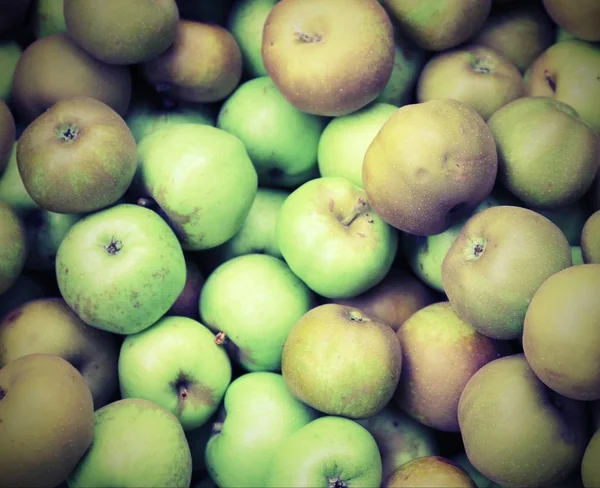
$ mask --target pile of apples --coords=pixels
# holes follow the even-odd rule
[[[500,487],[600,487],[600,1],[583,0],[0,0],[0,487]]]

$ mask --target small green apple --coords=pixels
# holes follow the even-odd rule
[[[11,97],[12,86],[13,82],[13,75],[20,57],[23,51],[20,45],[14,40],[0,40],[0,99],[7,101],[9,101]]]
[[[376,487],[380,486],[382,479],[382,466],[381,457],[375,440],[369,431],[353,420],[335,416],[325,416],[314,420],[290,435],[280,447],[272,460],[270,471],[266,479],[265,487],[312,487],[321,486],[333,488]]]
[[[356,185],[362,188],[362,167],[364,156],[372,140],[397,107],[387,103],[372,103],[361,109],[350,114],[333,118],[326,126],[319,140],[318,147],[318,165],[321,176],[340,176],[346,178]]]
[[[317,155],[319,139],[326,123],[326,118],[305,113],[296,108],[283,96],[270,77],[263,76],[245,82],[223,103],[217,119],[218,127],[236,136],[244,143],[258,174],[259,184],[267,186],[290,187],[290,177],[306,173],[317,166]],[[299,184],[294,178],[293,185]]]
[[[312,308],[314,301],[314,293],[294,274],[283,260],[268,255],[256,254],[249,254],[234,258],[223,263],[208,276],[201,293],[199,309],[201,320],[212,330],[220,333],[220,337],[234,360],[248,371],[280,371],[283,346],[290,330],[299,318]]]
[[[142,398],[153,402],[171,411],[179,420],[186,431],[201,427],[216,412],[231,380],[232,373],[230,360],[225,350],[216,343],[214,334],[202,324],[187,317],[168,316],[164,317],[148,328],[138,333],[127,336],[123,342],[119,358],[119,381],[122,398]]]
[[[164,220],[151,210],[131,204],[120,204],[87,216],[73,225],[59,246],[56,258],[56,274],[59,290],[64,299],[83,321],[92,326],[120,334],[132,334],[147,328],[163,316],[175,301],[185,285],[186,272],[184,255],[176,236]]]
[[[398,247],[398,232],[370,209],[364,190],[345,178],[332,176],[314,179],[302,185],[291,193],[284,203],[277,224],[276,232],[280,251],[293,272],[315,292],[327,298],[348,298],[364,292],[380,282],[391,268]]]
[[[93,443],[81,459],[67,480],[68,488],[89,488],[102,486],[108,488],[135,487],[179,488],[190,486],[192,469],[190,450],[180,423],[171,412],[149,401],[140,399],[121,399],[96,410]]]
[[[289,393],[280,374],[269,372],[253,372],[241,376],[232,382],[225,395],[224,403],[225,419],[213,423],[213,434],[206,447],[206,462],[209,474],[218,486],[257,487],[265,486],[265,479],[271,465],[273,458],[290,435],[316,418],[318,413],[298,400]]]

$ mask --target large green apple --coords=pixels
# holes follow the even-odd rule
[[[382,466],[381,457],[375,440],[368,430],[352,420],[334,416],[325,416],[312,421],[289,436],[277,452],[272,460],[271,468],[265,484],[266,487],[328,487],[332,488],[367,487],[371,488],[380,486],[382,479]]]
[[[276,232],[280,251],[293,272],[317,293],[328,298],[345,298],[355,296],[367,290],[381,281],[390,269],[396,253],[398,244],[398,232],[379,217],[369,206],[365,192],[346,178],[330,176],[314,179],[304,184],[292,192],[283,205],[277,224]]]
[[[59,246],[56,258],[56,274],[59,290],[65,300],[84,322],[98,328],[121,334],[130,334],[141,331],[156,322],[173,304],[185,285],[186,271],[184,255],[176,235],[161,217],[149,209],[130,204],[120,204],[87,216],[73,225]]]
[[[362,168],[364,156],[372,140],[397,107],[387,103],[373,103],[348,115],[333,118],[326,126],[319,140],[318,147],[318,165],[321,176],[340,176],[345,177],[353,183],[362,188]]]
[[[302,112],[287,101],[269,76],[264,76],[247,81],[239,86],[233,94],[223,103],[217,119],[218,127],[238,137],[244,144],[257,171],[260,184],[264,186],[275,186],[286,187],[295,186],[307,180],[298,181],[299,176],[310,174],[310,170],[316,168],[319,139],[326,123],[326,118]]]
[[[148,196],[155,200],[167,222],[175,229],[184,250],[200,250],[214,247],[230,239],[241,227],[250,209],[257,190],[257,174],[242,141],[238,138],[221,129],[212,126],[186,123],[174,125],[156,130],[144,138],[138,145],[139,163],[135,184],[144,196]]]
[[[316,418],[318,413],[291,395],[287,390],[282,375],[270,372],[253,372],[241,376],[232,383],[225,394],[224,405],[225,419],[213,423],[213,434],[206,447],[206,462],[209,474],[218,486],[257,487],[265,486],[265,480],[274,457],[280,448],[290,435]]]
[[[187,317],[169,316],[161,319],[150,327],[138,333],[127,336],[123,342],[119,358],[119,381],[122,398],[142,398],[153,402],[171,411],[179,420],[186,431],[201,427],[216,411],[231,380],[232,373],[230,360],[225,350],[216,343],[214,334],[202,324]]]
[[[108,488],[135,487],[180,488],[190,486],[192,470],[190,450],[183,430],[177,418],[169,411],[149,401],[140,399],[121,399],[99,409],[94,413],[95,421],[93,442],[67,480],[69,488],[89,488],[102,486]]]
[[[314,305],[314,293],[297,277],[283,260],[272,256],[260,254],[249,254],[234,258],[223,263],[208,276],[200,296],[199,311],[202,322],[213,331],[218,332],[232,358],[245,369],[249,371],[278,371],[281,367],[282,350],[290,329]]]

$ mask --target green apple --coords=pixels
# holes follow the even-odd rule
[[[471,216],[487,208],[501,204],[492,196],[488,196],[478,205],[472,213],[459,219],[443,232],[429,236],[422,236],[406,233],[401,233],[401,247],[411,269],[425,283],[440,292],[444,292],[442,277],[442,264],[448,251],[460,233],[462,228]]]
[[[273,459],[290,435],[306,425],[317,417],[317,413],[288,393],[282,375],[271,372],[253,372],[241,376],[232,382],[225,395],[224,403],[225,419],[213,424],[213,433],[206,447],[206,462],[209,474],[218,486],[253,487],[263,487]]]
[[[376,102],[350,114],[333,118],[326,126],[318,142],[318,165],[321,177],[338,176],[346,178],[356,185],[362,188],[362,167],[364,156],[370,144],[383,125],[397,108],[394,104]]]
[[[260,254],[249,254],[234,258],[223,263],[208,276],[200,296],[199,312],[202,322],[213,331],[218,332],[232,358],[247,371],[278,371],[281,367],[282,350],[290,329],[314,305],[314,293],[294,274],[283,260],[272,256]]]
[[[294,487],[321,487],[340,488],[379,487],[382,480],[382,466],[381,457],[375,440],[368,430],[352,420],[334,416],[325,416],[314,420],[290,435],[280,447],[272,460],[271,467],[264,486],[273,488]]]
[[[19,215],[6,202],[0,202],[0,295],[7,291],[17,280],[24,267],[28,251],[28,246],[25,226]]]
[[[10,101],[13,81],[13,75],[20,57],[23,51],[20,45],[14,40],[0,40],[0,98],[6,101]]]
[[[280,251],[293,272],[315,292],[327,298],[345,298],[355,296],[378,284],[391,268],[398,246],[398,232],[379,217],[369,206],[364,190],[345,178],[332,176],[314,179],[302,185],[291,193],[283,205],[277,224],[276,232]]]
[[[287,101],[269,76],[264,76],[244,82],[235,91],[222,105],[217,120],[217,127],[237,136],[244,144],[257,171],[260,185],[287,187],[298,183],[293,177],[306,173],[317,166],[317,154],[319,139],[326,123],[326,118],[302,112]]]
[[[172,106],[158,106],[147,100],[137,100],[132,102],[130,107],[125,117],[125,121],[129,127],[134,137],[135,141],[139,143],[145,136],[159,128],[182,123],[192,123],[215,126],[215,117],[208,105],[196,103],[187,103],[181,102],[177,103]]]
[[[278,0],[239,0],[232,5],[226,23],[227,28],[235,38],[241,50],[243,66],[245,74],[248,78],[254,78],[267,75],[262,58],[262,37],[264,25],[269,13]]]
[[[186,431],[200,427],[216,412],[231,380],[232,373],[230,360],[223,348],[218,345],[212,332],[198,321],[185,317],[170,316],[164,317],[148,328],[138,333],[127,336],[123,342],[119,358],[119,381],[122,398],[142,398],[153,402],[171,411],[179,420]]]
[[[258,187],[257,174],[242,141],[235,136],[221,129],[212,126],[186,123],[161,128],[147,135],[138,145],[139,163],[134,183],[144,196],[148,196],[155,200],[167,222],[174,228],[184,250],[196,251],[217,246],[225,242],[238,232],[249,212]]]
[[[22,180],[18,167],[16,153],[17,155],[17,146],[18,142],[15,142],[7,165],[4,171],[0,176],[0,201],[7,203],[18,213],[23,216],[32,210],[39,209],[39,205],[33,200],[27,191]]]
[[[190,450],[183,430],[177,418],[169,411],[149,401],[140,399],[121,399],[98,409],[94,415],[95,421],[93,443],[67,479],[68,488],[89,488],[102,486],[108,488],[135,487],[179,488],[190,486],[192,470]]]
[[[34,9],[32,15],[33,29],[33,33],[36,39],[49,35],[57,33],[67,33],[67,29],[63,11],[64,0],[34,0]]]
[[[186,274],[184,254],[175,234],[163,219],[151,210],[131,204],[120,204],[89,215],[73,225],[59,246],[56,258],[56,276],[60,293],[72,309],[89,325],[120,334],[131,334],[145,329],[162,317],[175,301],[184,287]]]

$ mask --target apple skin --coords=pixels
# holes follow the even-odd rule
[[[483,366],[507,353],[506,343],[489,338],[479,333],[470,325],[457,316],[449,302],[445,301],[432,304],[416,312],[398,329],[397,333],[402,352],[402,370],[399,383],[394,396],[395,403],[405,412],[423,424],[442,431],[459,432],[458,416],[457,412],[460,396],[469,379]]]
[[[16,128],[14,119],[11,111],[4,100],[0,99],[0,174],[1,176],[8,164],[13,146],[14,146],[16,137]]]
[[[149,401],[141,399],[121,399],[106,405],[94,413],[95,423],[93,444],[67,478],[68,488],[99,487],[115,488],[129,486],[139,486],[173,488],[190,486],[192,470],[190,450],[183,430],[177,418],[169,411]]]
[[[149,327],[167,312],[184,288],[186,277],[185,258],[177,237],[161,217],[149,209],[130,204],[120,204],[87,216],[73,225],[59,246],[56,259],[56,278],[61,295],[82,320],[91,326],[119,334],[132,334]]]
[[[324,177],[329,176],[340,176],[346,178],[359,187],[363,188],[362,175],[362,169],[364,156],[370,144],[383,125],[396,110],[396,106],[386,103],[374,102],[350,114],[333,118],[327,125],[318,140],[318,164],[320,175]]]
[[[342,177],[320,177],[305,183],[290,194],[283,205],[277,222],[276,233],[280,252],[294,273],[314,291],[327,298],[347,298],[361,294],[380,282],[390,269],[398,247],[398,232],[370,209],[364,190]]]
[[[185,317],[168,316],[159,320],[152,326],[138,333],[129,335],[125,339],[121,347],[118,366],[119,372],[119,382],[122,398],[143,398],[169,410],[178,418],[185,431],[196,429],[206,423],[218,408],[232,377],[231,363],[224,349],[218,345],[212,332],[198,321]]]
[[[595,263],[600,264],[600,210],[597,210],[587,218],[582,229],[580,242],[581,244],[582,256],[585,263]]]
[[[346,115],[363,107],[374,100],[385,87],[390,78],[394,64],[394,50],[393,27],[388,14],[376,0],[331,0],[324,2],[317,0],[280,0],[270,11],[264,25],[262,43],[262,59],[267,72],[286,99],[301,111],[316,115],[331,116]],[[289,59],[295,59],[295,63],[289,63]]]
[[[570,106],[578,113],[582,120],[589,124],[596,132],[600,132],[600,84],[597,79],[600,75],[600,45],[575,39],[556,43],[551,46],[534,61],[525,73],[527,92],[529,96],[539,96],[553,98]]]
[[[600,470],[598,464],[598,460],[600,457],[600,430],[596,430],[589,442],[587,446],[582,460],[581,469],[582,480],[585,488],[591,488],[596,486],[600,486]]]
[[[22,217],[25,217],[29,212],[40,208],[38,204],[33,200],[26,190],[19,172],[17,161],[17,142],[14,142],[12,149],[6,168],[0,176],[0,200],[10,205],[14,211]]]
[[[160,213],[174,229],[180,240],[183,250],[196,251],[216,247],[231,238],[241,227],[251,208],[258,186],[257,174],[241,139],[213,126],[186,123],[158,129],[143,139],[138,145],[139,164],[134,183],[141,195],[152,197],[160,209]]]
[[[1,99],[8,103],[10,101],[13,82],[13,76],[19,59],[23,51],[22,47],[14,40],[0,40],[0,99]]]
[[[502,488],[500,485],[487,478],[480,473],[472,464],[469,460],[465,452],[460,452],[452,456],[449,459],[464,469],[474,482],[478,488]]]
[[[473,466],[485,476],[503,486],[528,487],[549,486],[566,478],[580,463],[588,438],[584,404],[561,396],[546,387],[537,377],[528,364],[523,354],[516,354],[495,360],[481,368],[469,381],[461,396],[458,410],[461,432],[467,455]]]
[[[600,5],[595,0],[581,0],[568,2],[563,0],[543,0],[543,6],[554,22],[561,28],[567,31],[580,39],[588,41],[600,41],[600,33],[598,26],[600,23]]]
[[[0,201],[0,296],[10,288],[15,283],[23,269],[26,261],[28,250],[28,246],[25,226],[21,218],[7,203]]]
[[[381,459],[376,442],[369,432],[353,420],[334,416],[325,416],[314,420],[290,435],[280,447],[272,460],[271,469],[264,486],[268,488],[323,486],[334,486],[371,487],[380,486],[382,479]]]
[[[248,254],[228,260],[215,269],[207,278],[200,296],[199,311],[202,322],[220,337],[233,360],[247,371],[277,371],[281,369],[282,351],[290,330],[299,319],[314,306],[315,298],[313,292],[295,275],[284,261],[269,255],[257,254]]]
[[[205,450],[206,463],[209,475],[218,486],[255,487],[265,486],[265,480],[274,457],[290,435],[318,417],[316,412],[292,396],[287,390],[282,375],[270,372],[252,372],[237,378],[228,388],[224,400],[225,419],[213,424],[213,434],[209,440]]]
[[[439,447],[433,430],[415,420],[403,412],[390,405],[386,407],[377,414],[369,418],[356,421],[369,431],[377,443],[382,459],[383,479],[387,479],[394,470],[411,460],[421,457],[438,455]]]
[[[72,364],[82,376],[91,391],[95,410],[107,404],[118,388],[117,363],[121,341],[116,335],[90,327],[80,320],[62,298],[51,297],[31,300],[15,308],[0,321],[0,367],[20,357],[35,353],[54,354],[61,357]]]
[[[302,112],[287,101],[269,76],[264,76],[246,81],[237,88],[222,105],[217,120],[217,126],[240,139],[244,144],[249,156],[257,170],[259,185],[263,186],[286,187],[299,186],[298,177],[302,175],[310,175],[310,171],[317,168],[317,153],[320,137],[327,122],[326,118]]]
[[[49,35],[57,33],[67,33],[67,28],[63,12],[64,0],[34,0],[34,10],[31,16],[32,27],[34,36],[37,39]]]
[[[427,456],[412,460],[398,468],[384,481],[381,488],[446,488],[451,486],[458,488],[476,488],[477,486],[467,472],[457,464],[447,458],[439,456]]]

